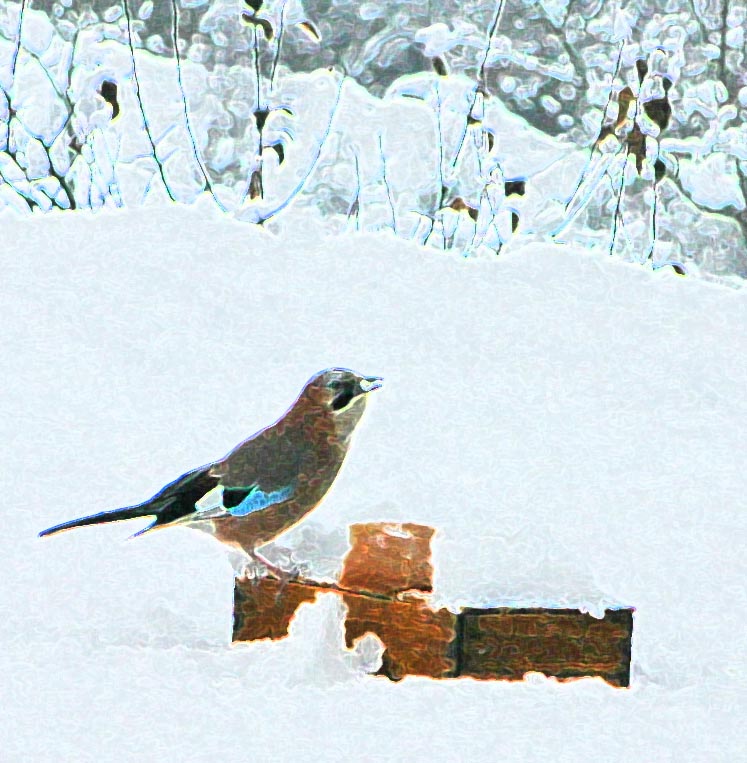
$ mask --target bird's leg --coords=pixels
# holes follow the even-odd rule
[[[268,572],[279,581],[280,585],[275,599],[281,599],[285,589],[289,583],[300,579],[300,570],[296,568],[289,570],[285,570],[270,562],[259,552],[256,549],[251,552],[251,557],[266,567]]]
[[[286,571],[271,562],[259,552],[255,549],[250,554],[251,558],[263,565],[271,575],[281,582],[289,582],[298,578],[298,571],[296,570]]]

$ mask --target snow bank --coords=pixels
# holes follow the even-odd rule
[[[31,221],[3,213],[3,393],[0,397],[6,523],[1,549],[0,694],[4,761],[307,760],[478,760],[733,761],[743,746],[741,723],[745,710],[745,471],[742,465],[747,369],[746,305],[742,293],[639,268],[602,256],[537,244],[487,262],[429,253],[385,235],[324,239],[313,226],[277,236],[221,217],[208,208],[172,205],[131,212],[52,214]],[[311,373],[334,363],[385,377],[334,489],[308,522],[279,540],[302,556],[318,545],[326,550],[328,572],[344,551],[347,524],[399,519],[435,525],[436,593],[446,605],[539,604],[601,609],[615,605],[636,606],[631,690],[615,690],[594,679],[561,685],[537,676],[518,684],[408,679],[398,685],[361,675],[368,656],[344,653],[335,599],[302,608],[287,641],[230,648],[232,572],[221,547],[207,536],[175,528],[125,543],[139,523],[84,529],[41,542],[35,533],[61,520],[140,500],[190,467],[209,461],[282,413]]]

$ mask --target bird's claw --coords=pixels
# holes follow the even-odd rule
[[[266,576],[265,572],[266,568],[264,564],[254,559],[249,559],[236,571],[236,578],[241,579],[248,580],[256,587],[261,579]]]
[[[281,583],[281,591],[288,583],[300,580],[303,569],[302,565],[294,565],[290,570],[282,568],[266,559],[255,552],[252,556],[251,567],[256,570],[261,570],[260,577],[271,577]]]
[[[271,576],[279,582],[278,589],[276,593],[276,602],[281,599],[286,589],[290,583],[308,583],[303,574],[306,570],[304,565],[295,565],[288,570],[277,567],[268,570]]]

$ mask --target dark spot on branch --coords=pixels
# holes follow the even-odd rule
[[[261,167],[253,171],[250,182],[249,191],[250,199],[261,198],[263,194],[262,172]]]
[[[628,144],[628,151],[634,155],[636,159],[636,168],[638,175],[642,173],[643,160],[646,154],[645,145],[646,136],[642,132],[638,124],[636,124],[628,136],[627,142]]]
[[[302,21],[298,25],[306,34],[309,38],[318,43],[322,42],[321,41],[321,35],[316,26],[309,20]]]
[[[270,21],[264,18],[252,15],[246,12],[242,12],[242,20],[248,25],[261,28],[267,41],[272,41],[274,34],[274,30]]]
[[[643,59],[638,59],[636,62],[636,67],[638,76],[639,84],[642,83],[648,71],[648,67],[646,61]]]
[[[278,164],[282,164],[285,158],[284,153],[284,148],[282,142],[278,142],[274,144],[272,144],[268,147],[274,150],[278,157]]]
[[[120,112],[120,110],[117,98],[117,84],[114,82],[106,79],[101,85],[99,93],[104,100],[112,106],[112,120],[116,119]]]
[[[436,56],[431,59],[431,61],[434,71],[440,76],[444,77],[448,76],[448,69],[446,63],[443,58]]]
[[[254,116],[258,131],[262,133],[263,130],[270,112],[270,109],[257,109],[252,116]]]
[[[608,137],[614,134],[614,127],[611,125],[607,125],[602,127],[598,136],[595,142],[595,145],[599,145]]]
[[[664,163],[661,159],[657,159],[654,165],[655,183],[659,182],[665,177],[666,171],[666,167]]]
[[[504,186],[506,196],[513,195],[523,196],[525,193],[526,181],[524,180],[513,179],[505,181]]]
[[[643,107],[646,114],[662,131],[668,126],[671,115],[671,107],[666,96],[664,98],[654,99],[643,104]]]
[[[625,86],[618,95],[618,112],[615,124],[615,127],[619,127],[623,124],[627,117],[629,106],[631,102],[635,101],[635,97],[630,87]]]
[[[476,222],[479,214],[479,210],[465,202],[463,198],[457,196],[449,205],[450,208],[458,212],[466,212],[471,219]]]

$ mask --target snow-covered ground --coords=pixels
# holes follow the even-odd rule
[[[325,239],[313,226],[275,235],[221,216],[212,207],[153,204],[127,211],[79,212],[22,219],[7,210],[2,214],[2,396],[4,532],[0,547],[0,758],[4,762],[119,761],[654,761],[732,763],[744,754],[743,722],[747,709],[745,446],[747,359],[747,304],[744,293],[641,268],[598,254],[537,244],[485,261],[429,252],[385,234]],[[311,373],[329,365],[344,365],[387,379],[367,413],[345,467],[327,499],[307,523],[280,540],[299,554],[344,553],[346,526],[358,521],[403,520],[434,525],[437,598],[447,605],[536,604],[582,607],[597,613],[614,604],[636,607],[631,689],[619,691],[594,678],[563,684],[534,675],[522,683],[406,679],[398,684],[361,674],[360,659],[343,650],[337,599],[332,594],[301,608],[288,640],[231,647],[232,571],[222,547],[203,534],[175,528],[126,542],[138,522],[89,528],[40,541],[35,533],[55,522],[141,500],[187,469],[211,460],[282,413]]]

